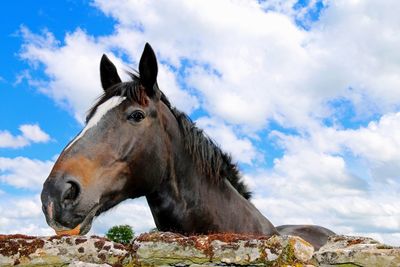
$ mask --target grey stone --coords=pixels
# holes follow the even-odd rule
[[[343,236],[334,236],[329,238],[327,244],[322,247],[314,254],[313,258],[318,266],[337,266],[341,264],[348,264],[345,266],[388,267],[396,267],[400,266],[400,248],[384,245],[370,238],[363,237]]]
[[[226,264],[227,265],[261,266],[272,265],[275,263],[307,263],[312,258],[313,252],[313,247],[308,243],[298,237],[288,236],[275,236],[270,238],[262,237],[258,239],[254,236],[227,234],[221,234],[187,237],[171,233],[152,233],[143,235],[136,240],[135,244],[138,248],[136,253],[138,262],[144,265],[166,266],[168,265],[185,264],[190,266],[194,265],[213,266]]]
[[[20,235],[0,235],[0,266],[66,266],[75,267],[86,266],[91,267],[122,266],[126,267],[143,266],[209,267],[224,266],[365,266],[389,266],[400,266],[400,248],[393,247],[384,245],[370,238],[360,237],[338,236],[331,237],[326,245],[316,252],[311,245],[299,237],[291,236],[275,236],[271,237],[231,234],[219,234],[188,237],[173,233],[153,232],[155,233],[143,234],[135,239],[133,243],[125,246],[100,237],[71,236],[57,237],[32,237]]]
[[[131,261],[131,254],[125,247],[110,241],[104,238],[96,237],[89,238],[80,236],[46,237],[33,237],[21,235],[12,235],[8,236],[0,235],[0,266],[11,266],[15,265],[22,266],[64,266],[77,261],[88,263],[99,264],[108,263],[112,264],[117,263],[125,264]],[[84,253],[79,252],[83,249]],[[107,246],[108,250],[104,249]]]
[[[75,261],[71,262],[68,266],[69,267],[109,267],[112,265],[106,264],[105,263],[103,264],[89,263],[80,261]]]

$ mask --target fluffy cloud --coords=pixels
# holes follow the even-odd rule
[[[28,140],[22,136],[13,136],[10,132],[6,131],[0,131],[0,147],[4,148],[11,147],[9,148],[14,148],[23,147],[29,144],[29,140]]]
[[[8,158],[4,157],[0,157],[0,181],[7,184],[17,188],[22,188],[26,189],[37,190],[41,188],[45,178],[47,177],[54,163],[53,161],[43,161],[24,157]]]
[[[21,125],[20,128],[19,128],[25,138],[33,142],[46,142],[50,140],[50,139],[49,135],[40,129],[39,125],[35,124],[36,125]]]
[[[61,45],[49,32],[36,36],[23,27],[22,32],[26,41],[21,56],[30,62],[43,63],[50,81],[41,89],[59,102],[67,104],[77,117],[81,118],[94,96],[99,95],[98,60],[104,51],[119,51],[136,65],[143,43],[148,40],[153,43],[160,59],[163,79],[160,83],[166,93],[171,88],[171,96],[178,106],[190,111],[197,106],[197,99],[187,91],[181,90],[180,86],[195,89],[195,94],[202,96],[201,104],[209,113],[232,123],[252,126],[258,129],[265,127],[268,120],[274,120],[286,127],[306,128],[320,123],[322,119],[334,115],[335,109],[326,105],[332,99],[343,98],[351,100],[359,113],[366,115],[376,112],[385,112],[396,107],[400,96],[397,89],[400,81],[397,74],[400,67],[398,49],[399,43],[396,15],[392,12],[395,1],[387,5],[377,5],[372,1],[355,2],[349,1],[327,2],[320,19],[307,31],[295,24],[295,19],[316,7],[317,1],[311,1],[306,7],[293,9],[294,2],[271,1],[259,3],[254,1],[220,1],[210,9],[210,5],[203,1],[182,2],[178,0],[149,3],[141,1],[107,1],[97,0],[94,5],[118,21],[113,35],[94,38],[79,29],[65,37],[65,45]],[[224,10],[224,17],[220,16],[220,10]]]
[[[25,124],[18,127],[22,134],[16,136],[12,135],[9,131],[0,131],[0,148],[20,148],[31,144],[32,143],[45,143],[50,140],[50,136],[42,130],[38,124]]]
[[[94,101],[102,92],[100,84],[99,67],[100,59],[103,53],[107,53],[110,58],[119,68],[121,77],[128,78],[123,69],[129,70],[121,60],[115,57],[111,51],[115,47],[114,43],[119,36],[115,36],[100,38],[95,38],[88,35],[81,29],[77,29],[75,32],[67,34],[65,38],[65,45],[61,46],[59,42],[55,39],[52,33],[46,31],[43,35],[38,35],[31,32],[23,26],[20,31],[25,42],[20,55],[22,59],[26,60],[36,67],[43,64],[45,74],[49,77],[49,81],[35,80],[28,76],[28,80],[32,85],[36,85],[40,91],[53,99],[60,105],[72,113],[79,122],[83,123],[87,111],[94,102]],[[174,72],[167,66],[161,65],[159,72],[159,82],[168,86],[165,91],[172,99],[177,101],[179,106],[186,111],[192,110],[197,104],[196,98],[181,90],[175,78]],[[135,51],[135,56],[140,57],[141,48]]]
[[[283,159],[276,160],[276,165],[280,167],[281,161],[294,156],[299,159],[314,161],[312,157],[303,155],[305,153],[309,153],[325,155],[342,159],[350,156],[362,166],[364,170],[369,170],[369,175],[361,174],[365,179],[371,178],[378,182],[383,182],[395,184],[400,184],[400,164],[398,163],[400,156],[400,113],[388,113],[380,118],[378,121],[371,121],[367,126],[356,129],[339,129],[332,127],[322,127],[316,128],[304,135],[300,135],[296,136],[283,134],[282,132],[272,131],[271,136],[277,137],[277,142],[287,151]],[[328,171],[327,177],[331,176],[332,172]],[[343,168],[336,167],[336,171]],[[323,156],[319,159],[323,160]],[[286,165],[283,169],[287,168]]]
[[[394,0],[380,6],[372,1],[339,1],[324,3],[328,6],[322,13],[320,20],[312,24],[309,32],[296,25],[294,21],[316,7],[318,1],[311,1],[305,8],[293,9],[294,1],[271,1],[259,3],[250,1],[220,1],[210,9],[209,3],[202,1],[164,1],[153,3],[138,1],[105,1],[99,0],[94,3],[103,11],[119,21],[119,27],[125,35],[133,35],[142,40],[149,40],[157,45],[157,50],[161,56],[178,68],[182,65],[182,59],[190,61],[193,67],[188,69],[185,81],[203,94],[205,98],[203,102],[208,111],[230,122],[263,127],[268,119],[274,119],[288,127],[306,127],[323,117],[331,116],[334,111],[326,107],[326,101],[340,97],[351,99],[360,113],[384,112],[393,108],[398,102],[399,93],[397,89],[399,85],[398,71],[400,66],[398,58],[399,30],[395,27],[397,18],[390,6],[397,5]],[[375,109],[365,110],[366,105]],[[224,16],[220,16],[220,10],[224,10]],[[175,15],[179,9],[179,16]]]
[[[391,113],[381,117],[378,121],[371,121],[367,126],[356,129],[346,129],[322,128],[303,135],[292,136],[276,132],[271,134],[276,138],[285,151],[284,156],[275,160],[273,169],[261,170],[246,177],[256,194],[254,201],[255,205],[276,224],[297,223],[311,223],[327,226],[339,233],[367,235],[392,244],[399,244],[399,240],[395,237],[400,235],[400,207],[397,200],[400,187],[400,167],[398,163],[400,147],[400,141],[398,132],[400,128],[400,113]]]
[[[54,233],[52,229],[46,225],[45,219],[41,209],[40,194],[36,194],[28,197],[16,197],[8,195],[5,195],[0,198],[0,212],[2,215],[0,219],[0,226],[3,234],[7,234],[22,233],[30,235],[51,235]]]
[[[400,43],[399,34],[400,30],[397,26],[400,20],[393,8],[399,4],[397,1],[387,1],[381,3],[370,1],[335,1],[329,2],[329,7],[323,13],[312,34],[310,48],[314,50],[316,59],[322,62],[320,70],[320,79],[316,79],[316,85],[332,95],[337,93],[338,88],[342,89],[351,88],[350,92],[345,90],[345,97],[351,99],[360,113],[385,112],[398,108],[400,97],[399,89],[400,81],[399,73],[400,69],[400,53],[397,48]]]
[[[92,230],[90,231],[93,233],[102,235],[109,229],[113,226],[118,224],[119,225],[126,224],[131,225],[135,232],[136,233],[140,233],[147,232],[151,229],[156,227],[149,207],[145,198],[140,198],[138,199],[125,201],[106,213],[101,215],[94,221]]]
[[[240,163],[251,164],[256,160],[260,161],[262,157],[257,151],[250,140],[246,137],[242,138],[237,137],[233,128],[227,125],[222,121],[214,120],[210,118],[206,117],[200,117],[196,122],[197,126],[204,130],[209,136],[219,144],[228,152],[232,155],[234,160],[240,162]]]
[[[204,104],[208,111],[230,122],[239,123],[246,123],[257,126],[264,126],[267,118],[273,117],[279,107],[290,103],[294,110],[311,110],[311,101],[307,101],[306,97],[300,97],[302,92],[297,92],[294,98],[290,97],[297,89],[292,82],[300,83],[309,62],[302,44],[306,36],[305,32],[297,27],[287,16],[274,12],[265,13],[257,3],[246,1],[219,1],[211,10],[208,3],[203,1],[184,2],[180,1],[164,1],[156,3],[146,3],[138,1],[123,1],[117,2],[95,1],[100,8],[120,21],[120,27],[134,31],[131,25],[142,25],[144,29],[142,39],[149,40],[156,44],[160,55],[176,67],[181,68],[184,60],[189,61],[192,67],[186,69],[185,82],[199,91],[204,97]],[[292,73],[283,79],[282,73]],[[176,10],[180,10],[180,16],[174,15]],[[220,16],[220,10],[224,10],[224,16]],[[147,10],[146,15],[138,10]],[[296,58],[296,63],[289,59]],[[190,18],[190,23],[185,22]]]
[[[59,104],[69,109],[78,120],[82,121],[86,111],[95,97],[101,94],[99,74],[98,73],[99,63],[102,53],[107,49],[100,43],[98,43],[84,32],[79,29],[73,33],[69,33],[65,38],[65,46],[59,48],[59,43],[50,32],[46,32],[42,35],[36,35],[32,33],[26,28],[22,27],[20,32],[26,42],[24,45],[20,56],[36,66],[40,63],[44,65],[44,71],[49,78],[49,82],[44,82],[32,81],[39,85],[39,90],[48,95]]]

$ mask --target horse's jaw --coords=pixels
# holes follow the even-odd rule
[[[87,234],[90,230],[94,219],[98,210],[99,210],[100,206],[99,204],[95,204],[90,210],[82,221],[82,222],[77,225],[73,228],[69,228],[62,225],[56,221],[53,217],[54,212],[53,211],[53,206],[51,201],[48,207],[47,206],[48,212],[46,218],[48,225],[54,229],[57,235],[83,235]]]

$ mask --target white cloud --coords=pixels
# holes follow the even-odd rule
[[[188,70],[187,82],[205,95],[204,104],[208,111],[230,122],[255,125],[263,128],[267,119],[274,119],[287,126],[306,127],[314,120],[331,115],[331,111],[325,105],[328,100],[340,97],[351,98],[359,112],[372,112],[363,108],[367,103],[369,107],[375,106],[375,111],[384,112],[393,108],[398,103],[399,71],[400,64],[398,59],[399,29],[395,26],[398,19],[392,7],[399,3],[388,1],[384,6],[371,1],[356,2],[340,1],[324,3],[329,7],[322,11],[321,20],[311,25],[311,31],[304,31],[293,22],[295,18],[304,17],[308,11],[316,8],[316,1],[311,1],[306,7],[296,10],[292,9],[294,1],[270,1],[259,4],[254,1],[219,1],[210,8],[208,1],[164,1],[153,3],[138,1],[105,1],[99,0],[94,3],[103,11],[118,20],[125,36],[133,35],[140,39],[152,41],[162,58],[179,68],[182,57],[195,63],[195,68]],[[220,10],[224,10],[224,16],[220,16]],[[273,10],[268,13],[263,9]],[[216,75],[212,70],[222,75]]]
[[[12,148],[16,148],[23,147],[29,144],[29,141],[25,138],[22,136],[13,136],[10,132],[6,131],[0,131],[0,147],[2,148],[6,148],[8,147]]]
[[[188,92],[181,89],[176,79],[177,73],[170,69],[168,66],[160,64],[159,69],[158,78],[158,82],[162,87],[163,92],[165,93],[173,105],[177,105],[182,111],[189,113],[195,109],[198,108],[199,104],[197,98]]]
[[[335,155],[340,158],[345,158],[349,154],[353,156],[360,164],[364,166],[364,170],[369,170],[371,176],[377,181],[393,183],[400,183],[400,166],[399,162],[400,156],[400,113],[388,113],[383,116],[377,121],[372,121],[365,127],[361,127],[357,129],[340,129],[324,127],[315,128],[305,135],[291,136],[275,131],[271,135],[276,137],[286,151],[286,155],[283,158],[295,156],[296,158],[307,159],[313,159],[302,154],[311,153],[325,155]],[[277,164],[281,161],[277,159]],[[341,168],[334,168],[338,170]]]
[[[352,92],[346,92],[348,98],[353,99],[359,111],[367,113],[375,110],[385,112],[397,107],[400,99],[400,94],[398,89],[400,85],[400,78],[398,74],[400,69],[400,53],[397,48],[400,43],[399,34],[400,30],[397,26],[400,20],[393,8],[399,4],[397,1],[386,1],[381,3],[370,1],[332,1],[322,15],[313,32],[313,43],[309,48],[316,49],[315,57],[323,63],[320,71],[319,88],[325,88],[333,94],[340,88],[353,87]],[[365,96],[365,99],[358,103],[358,96]],[[331,74],[332,79],[327,79],[327,73]]]
[[[400,234],[400,206],[397,200],[400,187],[400,182],[395,186],[382,184],[352,175],[343,165],[343,158],[326,154],[321,154],[312,156],[301,153],[285,157],[277,163],[272,170],[262,170],[246,175],[246,180],[251,181],[250,185],[255,194],[253,202],[262,212],[269,219],[276,225],[289,224],[315,224],[327,227],[340,234],[349,234],[362,233],[368,236],[379,233],[379,239],[391,244],[399,245],[399,240],[393,237]]]
[[[338,134],[344,136],[342,137],[344,145],[350,149],[356,156],[360,156],[365,158],[372,162],[385,162],[395,160],[400,158],[400,113],[388,113],[383,116],[377,121],[371,121],[366,127],[355,130],[344,130],[339,132]]]
[[[188,92],[182,91],[174,78],[179,74],[166,67],[170,65],[185,73],[182,82],[193,87],[204,96],[202,103],[208,112],[229,122],[250,125],[259,129],[266,126],[268,120],[273,119],[288,127],[304,128],[319,122],[321,118],[331,116],[333,111],[326,106],[327,101],[341,97],[352,100],[360,113],[385,112],[396,107],[400,97],[397,89],[400,84],[399,72],[400,66],[398,47],[400,42],[397,25],[397,16],[390,7],[398,3],[392,0],[390,4],[378,5],[372,1],[357,2],[341,1],[324,3],[329,6],[322,12],[321,19],[311,25],[310,31],[306,31],[295,24],[294,19],[306,15],[308,10],[315,9],[316,1],[311,1],[306,7],[294,10],[292,2],[272,1],[259,3],[255,1],[219,1],[210,7],[208,1],[160,1],[156,3],[139,1],[106,1],[98,0],[93,3],[105,13],[115,18],[118,22],[112,35],[94,38],[79,29],[65,37],[65,45],[61,45],[51,33],[45,32],[43,36],[30,33],[26,28],[21,29],[27,44],[23,48],[22,57],[30,61],[44,63],[50,82],[43,90],[56,100],[69,106],[79,119],[90,104],[90,100],[99,93],[98,61],[102,52],[112,50],[127,54],[129,59],[136,63],[145,41],[153,43],[161,62],[161,68],[169,73],[161,86],[168,93],[170,87],[173,100],[187,111],[191,111],[198,103]],[[184,70],[182,60],[186,60],[192,64]],[[372,110],[365,110],[366,103]],[[220,16],[220,10],[224,10],[224,16]]]
[[[300,198],[277,193],[273,196],[267,197],[256,196],[253,201],[257,208],[276,225],[289,224],[316,224],[325,226],[340,234],[344,234],[353,235],[357,233],[362,233],[367,236],[375,233],[379,233],[384,242],[395,245],[399,245],[399,240],[394,237],[399,236],[400,220],[399,207],[396,195],[389,191],[389,196],[381,194],[377,195],[367,193],[359,196],[342,196],[332,197],[328,195],[317,199],[308,198],[306,195]],[[292,181],[286,179],[289,186]],[[275,188],[278,193],[281,188]],[[311,190],[309,194],[314,193]]]
[[[50,140],[50,136],[42,130],[38,124],[24,124],[19,127],[19,129],[22,133],[22,135],[14,136],[8,131],[0,131],[0,148],[19,148],[24,147],[33,143],[45,143]]]
[[[94,39],[79,29],[72,33],[67,34],[65,38],[65,46],[60,47],[60,45],[51,32],[46,32],[42,35],[37,35],[32,33],[26,28],[21,28],[21,32],[26,43],[23,47],[21,57],[31,63],[37,65],[40,63],[44,65],[44,70],[50,81],[38,89],[48,95],[61,105],[68,108],[78,120],[83,121],[84,115],[91,103],[101,92],[99,73],[99,64],[102,53],[106,51],[105,47],[100,43],[96,43]]]
[[[21,33],[25,42],[20,56],[35,66],[43,64],[45,73],[49,77],[49,81],[39,81],[28,78],[30,83],[37,86],[41,92],[54,99],[57,103],[71,112],[79,122],[83,122],[87,111],[101,93],[99,66],[101,55],[105,52],[119,68],[121,77],[125,78],[128,76],[123,72],[124,68],[129,70],[121,60],[115,57],[111,51],[115,46],[119,36],[104,37],[95,38],[86,34],[83,30],[79,29],[72,33],[68,33],[65,38],[65,45],[61,46],[59,42],[55,39],[52,33],[46,32],[42,35],[33,34],[27,28],[21,27]],[[197,106],[197,100],[192,96],[180,88],[176,81],[173,71],[166,66],[160,65],[159,81],[168,86],[164,91],[184,110],[190,112],[193,108]],[[135,51],[135,58],[139,58],[142,47]],[[140,43],[139,39],[134,41]]]
[[[9,195],[5,195],[0,198],[0,214],[2,214],[0,221],[0,227],[3,234],[12,234],[21,233],[31,235],[53,235],[54,231],[46,225],[46,221],[41,209],[40,194],[36,194],[31,196],[27,196],[22,198]]]
[[[27,124],[25,125],[21,125],[19,128],[22,133],[24,137],[33,142],[37,143],[42,142],[46,142],[50,140],[50,139],[49,135],[42,130],[41,129],[38,124],[33,125],[29,125]]]
[[[277,132],[272,134],[285,149],[285,155],[275,160],[273,169],[265,170],[246,177],[256,192],[254,203],[275,223],[279,224],[296,223],[312,223],[327,226],[339,233],[346,234],[364,233],[366,235],[376,237],[388,243],[396,245],[400,244],[398,237],[400,233],[400,207],[397,200],[400,190],[400,170],[399,159],[400,143],[398,132],[400,128],[400,113],[391,113],[383,116],[377,121],[370,122],[367,126],[356,129],[340,129],[321,127],[303,135],[287,135]],[[350,162],[351,166],[346,161]]]
[[[49,174],[54,162],[50,161],[43,161],[24,157],[8,158],[4,157],[0,157],[0,181],[7,184],[17,188],[23,188],[27,189],[36,190],[41,188],[43,183]]]
[[[221,121],[214,120],[208,117],[202,117],[195,121],[199,128],[203,129],[217,144],[220,144],[223,150],[228,152],[232,155],[234,160],[240,162],[240,163],[251,164],[256,160],[260,160],[260,156],[250,140],[247,138],[241,138],[237,137],[235,132],[233,128],[225,124]]]
[[[122,225],[127,224],[131,226],[136,233],[140,233],[147,232],[151,229],[156,227],[149,207],[145,198],[138,198],[140,199],[127,200],[121,203],[116,207],[109,211],[101,215],[94,221],[91,233],[93,233],[101,235],[105,234],[107,230],[116,225]]]

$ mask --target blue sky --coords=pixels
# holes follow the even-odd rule
[[[0,52],[1,62],[7,62],[7,66],[1,69],[2,84],[1,99],[12,99],[16,101],[5,101],[0,108],[1,113],[11,116],[1,122],[2,129],[6,129],[14,134],[18,134],[18,126],[25,123],[39,123],[43,128],[52,133],[53,140],[39,149],[34,146],[27,147],[22,150],[9,149],[1,151],[2,155],[11,157],[20,156],[29,156],[44,160],[49,158],[58,153],[63,146],[81,127],[77,121],[45,95],[39,93],[24,80],[18,83],[18,77],[28,71],[31,75],[45,80],[49,78],[42,73],[42,66],[35,70],[25,61],[20,59],[19,55],[23,41],[20,31],[20,27],[25,26],[34,32],[41,32],[46,29],[52,32],[62,45],[63,37],[66,33],[71,32],[80,27],[95,35],[111,33],[113,26],[113,20],[105,16],[99,11],[91,6],[88,1],[24,1],[23,9],[20,2],[13,2],[7,3],[7,11],[2,17],[1,37],[2,48]],[[57,125],[56,121],[62,121],[64,126]]]
[[[40,211],[39,195],[41,187],[57,155],[82,127],[85,112],[101,92],[98,75],[98,63],[103,52],[109,55],[119,68],[120,75],[129,67],[135,68],[145,42],[151,42],[160,64],[159,84],[175,105],[186,112],[239,163],[246,180],[255,192],[253,202],[274,224],[295,223],[314,223],[326,226],[339,233],[368,235],[389,243],[400,244],[400,206],[396,203],[400,190],[400,144],[399,85],[400,55],[396,48],[400,45],[397,14],[393,12],[396,1],[385,1],[379,4],[372,1],[221,1],[212,5],[204,1],[152,1],[27,1],[5,4],[0,29],[1,45],[0,94],[2,100],[0,127],[0,213],[4,214],[0,221],[0,233],[23,232],[34,234],[51,234]],[[100,234],[118,221],[131,224],[138,231],[145,231],[155,226],[144,199],[127,202],[96,221],[92,231]],[[127,218],[124,213],[133,211]]]

